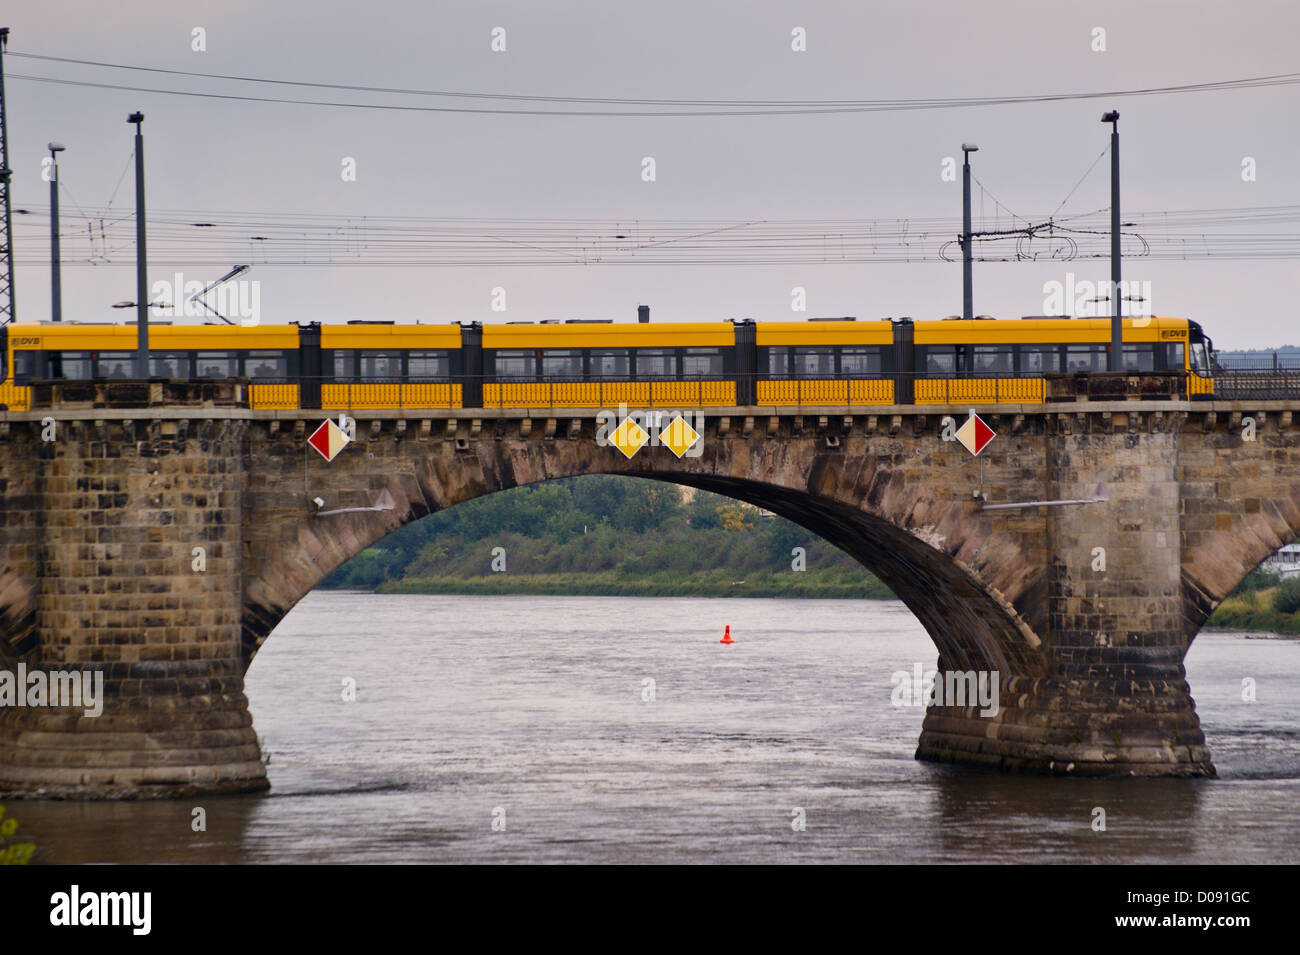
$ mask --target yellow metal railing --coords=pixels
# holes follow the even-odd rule
[[[651,404],[657,407],[678,406],[714,407],[721,406],[734,406],[736,402],[736,390],[734,381],[657,381],[652,383]]]
[[[828,379],[761,380],[757,383],[756,400],[759,405],[793,406],[810,405],[863,405],[892,404],[894,400],[894,382],[889,379],[839,380]]]
[[[635,408],[735,407],[739,383],[727,380],[485,382],[482,387],[482,408],[612,409],[624,405]],[[463,408],[463,387],[460,383],[332,382],[320,384],[322,410],[446,409]],[[755,401],[760,406],[792,407],[892,405],[897,399],[895,380],[891,377],[875,379],[780,379],[755,381]],[[1039,404],[1048,400],[1046,379],[1039,377],[974,377],[928,378],[916,376],[912,381],[912,403],[919,405],[1010,404]],[[253,381],[248,384],[249,404],[254,409],[285,410],[301,408],[302,388],[298,383]],[[29,411],[32,406],[32,387],[0,381],[0,405],[11,411]],[[1214,395],[1215,379],[1188,373],[1186,379],[1186,396]]]
[[[31,393],[30,387],[14,385],[10,382],[0,383],[0,405],[4,406],[11,411],[26,411],[30,409]]]
[[[894,381],[887,379],[870,379],[866,380],[850,380],[849,385],[849,405],[893,404],[895,400],[895,394]]]
[[[946,378],[942,379],[916,379],[914,389],[914,404],[943,404],[972,402],[983,403],[1043,403],[1045,394],[1045,380],[1040,378]]]
[[[643,407],[701,407],[734,406],[736,402],[735,381],[656,381],[649,382],[490,382],[483,385],[483,403],[485,408],[614,408],[621,404]]]
[[[458,408],[462,406],[462,386],[458,384],[436,383],[361,383],[326,383],[321,385],[321,408],[330,410],[375,409],[391,409]]]
[[[287,410],[299,408],[299,386],[295,384],[260,384],[252,383],[250,387],[250,407],[257,409],[268,409]]]

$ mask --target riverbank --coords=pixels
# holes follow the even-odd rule
[[[776,573],[761,571],[747,574],[741,579],[715,572],[659,573],[629,577],[617,572],[574,573],[508,573],[460,577],[441,576],[405,578],[380,585],[375,592],[390,594],[477,595],[614,596],[645,597],[760,597],[772,598],[892,600],[895,595],[879,581],[851,571],[826,570]]]
[[[810,571],[803,574],[759,572],[737,581],[720,574],[696,573],[681,575],[663,573],[627,578],[616,572],[588,574],[505,574],[469,577],[415,577],[384,583],[369,593],[422,595],[696,597],[707,598],[730,597],[891,600],[897,597],[875,578],[863,581],[860,575]],[[1224,602],[1206,623],[1205,630],[1272,633],[1287,637],[1300,637],[1300,614],[1284,614],[1235,596]]]
[[[728,498],[633,477],[589,476],[526,486],[476,499],[408,525],[346,563],[322,582],[322,589],[347,589],[386,594],[677,597],[746,597],[816,599],[895,599],[888,588],[852,558],[793,523]],[[1208,628],[1300,634],[1300,582],[1279,585],[1277,579],[1257,572],[1249,576],[1208,621]]]
[[[1205,628],[1215,630],[1234,630],[1267,631],[1290,637],[1300,636],[1300,612],[1285,612],[1278,608],[1276,596],[1279,587],[1265,587],[1258,589],[1240,589],[1223,601],[1211,616]]]

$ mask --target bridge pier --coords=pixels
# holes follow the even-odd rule
[[[1183,661],[1189,645],[1181,585],[1179,440],[1184,415],[1162,416],[1140,435],[1126,430],[1083,432],[1066,424],[1046,436],[1049,500],[1087,500],[1101,483],[1110,495],[1106,503],[1044,507],[1050,559],[1047,626],[1042,629],[1048,668],[1046,678],[1013,677],[1006,683],[996,718],[980,716],[974,707],[931,707],[926,716],[917,754],[918,758],[981,763],[1008,770],[1082,775],[1211,776],[1215,773],[1185,677]]]
[[[42,441],[42,428],[16,429],[6,437],[6,458],[31,462],[28,468],[7,470],[0,506],[0,542],[7,556],[0,591],[10,597],[0,653],[8,672],[76,672],[84,677],[80,705],[29,694],[0,708],[0,793],[51,798],[132,798],[266,789],[267,779],[244,693],[240,640],[241,483],[245,422],[205,420],[178,422],[59,420]],[[103,694],[87,692],[100,680]]]
[[[980,717],[978,707],[929,707],[915,756],[923,760],[983,765],[1006,771],[1039,774],[1089,776],[1212,776],[1216,774],[1185,680],[1072,679],[1067,675],[1057,680],[1037,680],[1012,677],[1004,686],[997,718]]]

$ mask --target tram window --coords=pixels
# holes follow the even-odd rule
[[[1154,367],[1154,352],[1152,344],[1123,345],[1124,365],[1124,371],[1152,371]]]
[[[925,372],[931,374],[953,375],[957,372],[956,348],[952,346],[926,346],[925,351]]]
[[[1052,345],[1021,345],[1020,366],[1021,372],[1028,374],[1040,374],[1060,371],[1060,354],[1058,346]]]
[[[977,345],[972,347],[972,370],[977,374],[1011,374],[1013,370],[1013,348],[1009,345]]]
[[[532,378],[536,374],[534,354],[529,351],[500,350],[495,353],[494,364],[494,375],[499,378]]]
[[[1168,343],[1164,344],[1166,368],[1169,370],[1185,370],[1186,368],[1184,344],[1180,342],[1176,343]]]
[[[248,351],[245,357],[245,376],[251,378],[287,378],[288,374],[287,356],[283,352],[275,351]]]
[[[841,351],[840,375],[847,377],[878,374],[882,371],[881,353],[879,347],[843,347]]]
[[[548,378],[564,378],[579,379],[583,377],[582,362],[582,353],[577,350],[549,350],[542,353],[542,374]]]
[[[716,377],[723,375],[723,357],[720,349],[712,348],[686,348],[683,355],[683,377]]]
[[[353,350],[335,349],[332,356],[333,378],[337,381],[342,381],[354,378],[356,373],[356,352]]]
[[[35,374],[36,362],[36,352],[25,350],[15,350],[13,354],[13,366],[15,383],[23,382]]]
[[[1107,370],[1107,346],[1099,344],[1091,345],[1067,345],[1067,370],[1073,372],[1103,372]]]
[[[450,357],[446,351],[411,351],[408,356],[408,377],[413,380],[419,378],[446,378],[450,376]]]
[[[53,354],[51,364],[51,377],[62,378],[69,380],[89,380],[93,377],[91,355],[85,352],[63,352]]]
[[[789,348],[779,347],[770,347],[766,349],[767,355],[766,373],[772,377],[784,378],[790,376]]]
[[[630,350],[594,350],[590,352],[590,373],[592,377],[630,377]]]
[[[150,376],[168,378],[188,378],[188,357],[185,352],[173,353],[164,353],[150,352]]]
[[[199,378],[230,378],[238,376],[238,356],[232,352],[198,352],[196,358],[196,373]]]
[[[639,349],[636,354],[636,365],[638,377],[645,378],[669,378],[677,376],[675,353],[670,349]]]
[[[1206,350],[1205,342],[1193,342],[1190,347],[1190,352],[1192,368],[1193,372],[1199,376],[1204,377],[1210,377],[1210,372]]]
[[[134,377],[135,369],[135,354],[130,352],[100,352],[94,354],[95,360],[94,370],[96,378],[111,378],[118,379]]]
[[[796,347],[793,355],[794,374],[798,377],[824,377],[829,378],[835,376],[834,349],[830,347]]]
[[[400,353],[395,351],[391,352],[377,351],[363,351],[360,357],[360,364],[359,377],[364,380],[389,379],[396,381],[400,379],[401,371]]]

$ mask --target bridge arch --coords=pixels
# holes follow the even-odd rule
[[[1045,678],[1049,666],[1034,626],[991,581],[1012,579],[1005,562],[1024,562],[1019,540],[992,532],[989,520],[971,519],[968,506],[937,501],[925,481],[901,480],[886,466],[848,481],[795,452],[760,464],[762,479],[755,478],[755,462],[746,456],[705,452],[702,458],[675,460],[662,448],[658,459],[627,460],[612,447],[601,447],[593,441],[553,441],[533,445],[496,441],[478,445],[471,455],[442,440],[421,445],[385,439],[382,433],[350,457],[308,468],[306,494],[289,519],[247,522],[251,529],[278,524],[280,531],[275,541],[250,542],[256,573],[245,579],[242,618],[243,657],[247,666],[284,614],[339,566],[401,527],[447,507],[515,487],[586,474],[627,475],[690,486],[762,507],[808,529],[856,559],[892,589],[923,624],[938,649],[940,669],[994,672],[1025,678]],[[358,511],[318,516],[306,497],[328,500],[325,510],[366,506],[384,493],[395,502],[392,511]],[[1037,609],[1033,580],[1020,590],[1026,606]],[[806,453],[817,453],[817,435],[808,436]],[[974,568],[962,559],[974,556]],[[404,467],[392,459],[402,455]]]
[[[1180,490],[1181,576],[1185,638],[1189,645],[1213,612],[1253,570],[1283,547],[1300,541],[1300,433],[1289,410],[1252,411],[1249,406],[1226,416],[1211,410],[1200,416],[1199,427],[1187,430],[1180,458]],[[1242,422],[1250,421],[1251,429],[1243,429]]]

